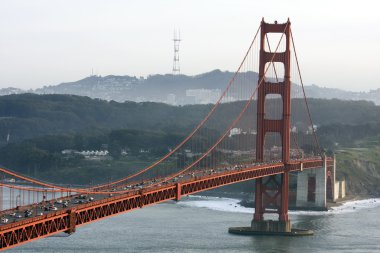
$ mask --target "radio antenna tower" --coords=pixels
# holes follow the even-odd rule
[[[173,67],[172,71],[173,75],[177,75],[180,74],[179,54],[179,45],[181,40],[180,35],[180,31],[178,30],[174,30],[174,35],[173,39],[174,45],[174,54],[173,63]]]

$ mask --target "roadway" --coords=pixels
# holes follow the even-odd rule
[[[197,179],[214,176],[223,175],[227,172],[241,171],[247,168],[262,167],[267,165],[280,164],[282,161],[272,161],[269,163],[253,163],[241,165],[233,165],[212,169],[200,170],[187,172],[171,179],[167,177],[161,178],[156,178],[139,182],[121,184],[112,188],[108,186],[104,188],[99,189],[99,191],[110,192],[109,194],[74,194],[67,197],[58,198],[44,201],[34,204],[3,211],[0,220],[0,231],[2,226],[26,220],[40,216],[45,216],[57,212],[68,211],[73,209],[77,209],[86,204],[93,202],[95,202],[116,196],[131,196],[139,194],[143,191],[151,191],[159,188],[173,186],[180,184],[186,184]],[[117,192],[122,191],[124,192],[121,194]],[[299,160],[294,160],[291,162],[296,162]]]
[[[114,196],[110,194],[74,194],[70,196],[40,202],[35,204],[16,208],[5,212],[0,218],[0,227],[6,224],[12,223],[34,217],[41,216],[61,210],[69,210],[84,204]],[[227,171],[232,171],[260,165],[265,165],[265,163],[252,163],[250,164],[229,166],[225,167],[187,172],[167,181],[167,178],[155,178],[150,180],[146,180],[139,183],[134,182],[134,183],[123,184],[113,188],[102,189],[101,191],[108,191],[113,192],[120,191],[127,191],[122,194],[136,194],[143,189],[154,189],[158,187],[172,185],[178,183],[182,183],[187,182],[192,179],[199,178],[209,175],[214,175],[221,174]],[[280,161],[273,161],[269,164]]]

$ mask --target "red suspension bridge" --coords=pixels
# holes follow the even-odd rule
[[[252,229],[263,230],[267,225],[263,215],[267,213],[278,213],[278,220],[276,224],[275,232],[289,232],[291,228],[288,213],[289,185],[289,173],[310,169],[320,168],[331,159],[323,156],[316,137],[305,93],[290,22],[268,24],[263,19],[238,69],[216,103],[205,117],[188,136],[167,154],[147,167],[118,180],[99,185],[86,187],[70,187],[54,184],[23,175],[5,168],[0,168],[0,214],[1,218],[0,231],[0,249],[6,249],[61,232],[72,233],[80,226],[108,217],[168,200],[180,200],[182,196],[248,180],[256,179],[255,210],[252,225]]]

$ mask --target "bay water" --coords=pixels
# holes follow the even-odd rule
[[[26,244],[9,250],[8,252],[50,252],[54,253],[73,252],[195,252],[308,252],[343,252],[360,253],[367,252],[371,253],[380,252],[380,199],[370,199],[348,202],[327,212],[290,211],[290,216],[293,226],[314,230],[316,235],[305,237],[253,236],[232,235],[228,233],[228,228],[236,226],[249,226],[252,218],[253,209],[240,206],[237,199],[200,196],[189,196],[178,202],[169,202],[126,213],[77,228],[77,232],[69,236],[63,233]]]

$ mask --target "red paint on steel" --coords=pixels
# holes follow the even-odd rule
[[[263,220],[263,211],[262,188],[262,178],[257,178],[255,184],[255,208],[254,219],[255,221],[259,221]]]
[[[181,198],[181,191],[182,187],[181,189],[181,185],[182,184],[178,183],[176,185],[176,199],[178,202]]]
[[[192,179],[181,182],[180,186],[176,184],[150,189],[147,191],[142,190],[136,193],[124,194],[76,206],[76,210],[72,209],[61,210],[38,217],[34,217],[10,224],[4,225],[0,227],[0,250],[6,249],[61,232],[69,232],[79,226],[86,224],[138,208],[163,202],[169,200],[175,200],[178,196],[178,189],[181,188],[181,195],[187,195],[235,183],[283,173],[287,170],[292,171],[297,171],[301,169],[301,163],[304,169],[320,167],[324,164],[321,159],[312,159],[307,160],[291,162],[286,166],[282,163],[259,165],[212,175],[208,175],[198,179]]]
[[[290,173],[286,172],[281,175],[281,203],[279,215],[279,220],[282,221],[287,221],[289,220],[288,216],[288,212],[289,192],[289,174]]]
[[[284,24],[273,24],[265,23],[263,19],[261,23],[260,54],[259,71],[259,80],[265,80],[265,65],[269,62],[283,62],[285,71],[283,82],[263,82],[258,88],[257,111],[257,127],[256,150],[256,160],[260,162],[264,161],[264,146],[266,133],[271,132],[276,132],[280,134],[282,138],[282,160],[285,165],[290,162],[290,126],[291,104],[291,92],[290,69],[290,21]],[[267,94],[279,94],[282,98],[283,106],[282,119],[276,120],[265,119],[265,99]],[[280,193],[275,195],[281,197],[279,211],[279,217],[281,221],[288,221],[289,178],[288,171],[282,175],[281,186],[278,190]],[[283,53],[269,52],[265,51],[265,42],[268,33],[281,33],[286,39],[286,48]],[[263,220],[263,213],[265,209],[262,195],[268,195],[262,187],[262,180],[256,181],[255,210],[254,220],[259,221]]]

